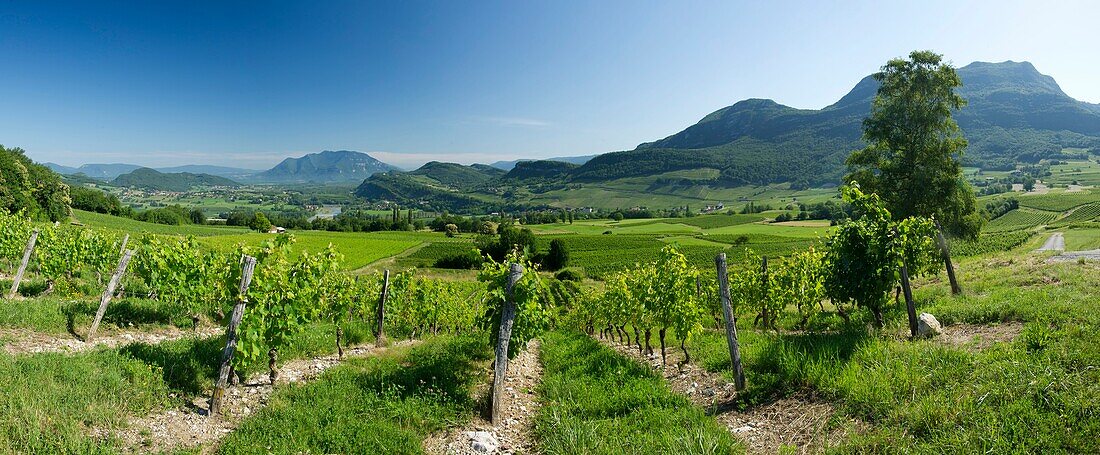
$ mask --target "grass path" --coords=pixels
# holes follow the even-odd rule
[[[627,357],[647,366],[663,377],[670,389],[684,396],[712,416],[746,447],[746,452],[753,454],[774,454],[792,450],[796,453],[820,453],[842,441],[851,432],[858,430],[866,424],[839,416],[835,406],[808,390],[750,405],[738,400],[733,384],[721,373],[707,371],[696,364],[685,362],[681,351],[675,347],[668,350],[669,364],[662,364],[658,346],[655,355],[645,355],[634,345],[620,343],[616,340],[600,339],[600,343]]]
[[[83,352],[102,347],[119,348],[138,343],[153,345],[161,343],[190,338],[204,339],[220,335],[226,332],[224,328],[208,326],[195,330],[172,327],[148,330],[120,330],[102,331],[90,343],[74,335],[56,335],[31,331],[24,329],[0,328],[0,341],[3,345],[3,351],[12,355],[24,355],[48,352],[67,353]]]
[[[728,432],[685,397],[670,390],[662,378],[649,368],[580,333],[556,333],[547,333],[542,339],[541,360],[545,370],[539,396],[543,404],[536,418],[535,429],[541,451],[545,454],[728,454],[743,452],[743,448]]]
[[[265,372],[255,373],[243,383],[227,389],[221,418],[207,418],[208,398],[203,396],[186,406],[132,419],[126,428],[113,432],[95,429],[92,433],[99,437],[115,437],[121,440],[127,453],[171,452],[205,446],[202,452],[211,452],[220,440],[237,427],[242,420],[264,408],[275,389],[284,385],[310,382],[318,377],[325,371],[344,362],[335,354],[292,360],[279,367],[279,376],[275,385],[271,384]],[[347,359],[366,357],[387,351],[389,347],[377,347],[370,344],[353,347],[344,351]],[[395,343],[394,347],[413,346],[419,342],[413,341]]]

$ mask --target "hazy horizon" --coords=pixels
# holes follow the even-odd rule
[[[265,170],[286,158],[327,150],[357,150],[406,169],[433,160],[465,163],[585,155],[622,150],[675,133],[713,111],[745,98],[769,98],[797,108],[820,108],[832,103],[889,59],[919,48],[936,50],[960,67],[975,61],[1028,61],[1055,79],[1070,97],[1100,103],[1100,61],[1086,57],[1096,52],[1092,26],[1100,20],[1100,6],[1082,1],[1051,5],[1001,2],[890,4],[851,1],[841,6],[796,2],[781,4],[706,2],[643,5],[631,2],[477,3],[422,2],[397,4],[331,3],[260,8],[248,4],[188,3],[104,7],[81,3],[44,5],[36,2],[7,4],[0,10],[0,46],[9,68],[0,75],[0,96],[8,107],[0,116],[0,145],[24,148],[32,159],[75,167],[87,163],[124,163],[163,168],[194,163]]]

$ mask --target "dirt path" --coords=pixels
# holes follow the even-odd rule
[[[656,356],[646,356],[639,352],[636,345],[626,346],[614,341],[598,340],[622,354],[646,364],[662,374],[672,390],[685,396],[695,404],[702,407],[745,445],[748,453],[755,454],[793,453],[804,454],[820,453],[843,440],[851,432],[860,431],[865,424],[839,414],[831,403],[806,390],[740,411],[735,404],[736,392],[732,383],[728,382],[722,374],[709,372],[693,364],[683,364],[683,352],[677,347],[668,349],[668,367],[662,367],[659,347],[654,348]],[[786,452],[785,446],[795,447],[794,452]]]
[[[242,420],[266,406],[274,388],[269,382],[267,372],[251,375],[243,384],[231,387],[226,391],[222,417],[215,419],[207,418],[208,395],[197,398],[185,408],[168,410],[155,414],[132,419],[127,427],[113,433],[106,430],[93,430],[92,434],[102,439],[112,435],[122,440],[127,453],[149,453],[174,452],[203,445],[203,453],[212,453],[216,448],[217,442],[236,428]],[[324,371],[342,362],[335,353],[315,358],[292,360],[280,366],[277,385],[306,382],[316,378]],[[388,347],[376,348],[372,344],[345,349],[345,358],[362,357],[384,352]],[[392,347],[413,345],[420,341],[407,340],[395,343]]]
[[[217,327],[200,327],[198,330],[171,328],[141,331],[134,330],[102,333],[94,339],[92,343],[87,343],[71,334],[61,335],[48,334],[25,329],[0,328],[0,341],[3,345],[4,352],[14,355],[21,355],[48,352],[71,353],[89,351],[99,347],[115,348],[135,343],[158,344],[163,342],[195,337],[206,338],[223,334],[225,329]]]
[[[1040,248],[1036,250],[1040,252],[1045,251],[1064,251],[1065,245],[1063,233],[1059,232],[1052,233],[1052,234]]]
[[[505,382],[508,399],[501,426],[494,428],[491,423],[477,415],[466,427],[451,428],[431,436],[424,442],[424,452],[435,455],[457,455],[494,453],[509,454],[538,454],[533,433],[533,422],[539,408],[539,404],[536,398],[536,390],[542,378],[542,367],[538,359],[539,340],[531,340],[526,349],[510,362]],[[480,451],[474,448],[475,441],[486,441],[497,443],[496,449],[491,451]]]

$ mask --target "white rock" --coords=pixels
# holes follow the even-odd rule
[[[496,451],[499,445],[499,443],[494,435],[491,433],[483,431],[477,431],[475,432],[467,432],[466,435],[471,441],[471,448],[479,453],[492,453]]]
[[[918,316],[917,327],[917,337],[932,337],[941,333],[942,331],[942,327],[939,321],[935,317],[935,316],[929,313],[922,313]]]

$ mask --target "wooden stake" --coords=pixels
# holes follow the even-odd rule
[[[504,405],[505,383],[509,360],[508,355],[510,339],[515,316],[515,302],[513,296],[513,288],[522,277],[524,270],[523,265],[512,263],[506,290],[506,298],[502,311],[499,332],[495,350],[495,364],[493,384],[491,419],[493,425],[497,426],[501,423],[502,413]]]
[[[720,298],[726,325],[726,330],[727,340],[735,375],[735,388],[739,391],[745,389],[745,378],[739,348],[736,326],[736,319],[732,311],[727,268],[725,253],[720,253],[716,258],[716,264]]]
[[[384,279],[383,286],[377,307],[376,316],[376,327],[375,332],[376,342],[376,346],[382,346],[385,342],[384,324],[385,312],[385,306],[388,294],[390,272],[388,269],[384,271]]]
[[[105,313],[108,304],[113,296],[121,278],[124,273],[133,254],[133,250],[125,250],[115,271],[111,277],[107,287],[101,297],[99,307],[88,334],[85,339],[86,344],[92,342],[101,321]]]
[[[21,264],[18,268],[15,276],[14,276],[12,285],[6,299],[13,299],[18,291],[19,286],[24,273],[29,262],[29,260],[35,246],[39,231],[38,229],[34,229],[28,241],[23,254]]]
[[[938,222],[936,222],[937,233],[937,242],[941,251],[941,255],[945,265],[951,288],[952,295],[957,295],[962,292],[961,288],[957,280],[950,254],[949,247],[942,230]]]
[[[124,238],[121,244],[120,251],[120,255],[124,253],[130,237],[128,233],[126,234],[125,234]]]
[[[906,264],[903,260],[900,271],[902,289],[906,302],[909,325],[911,333],[911,336],[916,337],[917,333],[917,317],[915,309],[915,304],[913,298]]]
[[[233,309],[226,333],[227,343],[224,349],[218,375],[210,402],[208,417],[214,417],[219,415],[221,410],[221,403],[228,385],[232,362],[235,352],[238,336],[237,329],[242,320],[245,307],[247,302],[246,293],[250,284],[256,263],[256,258],[249,256],[242,256],[242,274],[239,289],[239,297]]]

